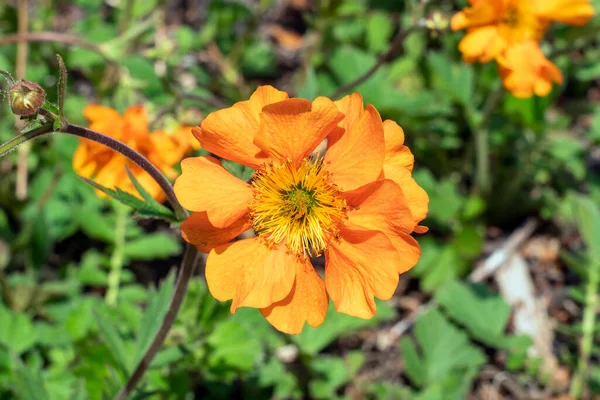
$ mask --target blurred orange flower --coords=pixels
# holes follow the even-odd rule
[[[141,105],[129,107],[122,116],[115,110],[109,107],[94,105],[89,105],[83,111],[85,116],[90,122],[89,128],[123,142],[144,156],[169,178],[174,179],[177,175],[177,171],[172,167],[179,163],[183,157],[191,151],[193,146],[198,147],[191,133],[191,127],[181,127],[173,133],[169,133],[162,131],[149,132],[147,110]],[[141,185],[158,201],[162,202],[166,196],[155,181],[142,169],[126,157],[100,144],[84,139],[80,139],[80,144],[73,157],[73,167],[78,174],[87,178],[92,178],[99,184],[108,188],[118,188],[137,197],[140,197],[126,173],[125,165],[129,168]],[[104,196],[103,192],[97,191],[98,196]]]
[[[183,206],[194,212],[181,226],[184,239],[208,254],[206,277],[210,291],[219,301],[232,300],[231,312],[240,307],[258,307],[269,322],[283,332],[294,334],[301,332],[305,322],[315,328],[324,321],[330,297],[338,311],[365,319],[373,317],[376,311],[374,298],[389,299],[395,291],[400,274],[415,265],[420,256],[420,247],[410,234],[427,230],[418,224],[427,214],[428,196],[412,179],[413,156],[404,144],[404,135],[400,127],[392,121],[383,122],[375,108],[369,105],[365,110],[360,94],[352,94],[335,103],[321,96],[312,102],[301,99],[289,99],[287,94],[266,85],[256,90],[249,100],[211,114],[193,132],[203,148],[223,158],[238,162],[256,170],[249,184],[234,177],[213,157],[187,158],[182,163],[182,174],[175,182],[175,192]],[[325,282],[313,267],[310,257],[325,255]],[[327,136],[328,142],[324,159],[317,159],[310,155]],[[230,242],[251,227],[258,237]]]
[[[588,0],[469,0],[471,6],[454,15],[451,22],[453,30],[467,29],[467,33],[460,43],[459,48],[466,62],[488,62],[495,59],[499,65],[506,89],[518,97],[525,98],[533,95],[544,96],[551,92],[552,82],[561,83],[563,78],[560,72],[542,53],[539,44],[552,21],[575,25],[583,25],[593,17],[595,11]]]

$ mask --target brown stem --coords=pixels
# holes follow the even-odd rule
[[[194,246],[187,244],[184,256],[172,299],[166,314],[159,329],[154,337],[153,341],[144,354],[133,373],[119,393],[115,396],[114,400],[126,400],[128,396],[132,393],[150,365],[155,356],[162,346],[176,318],[178,312],[184,300],[189,282],[193,275],[195,269],[198,252]]]
[[[383,65],[392,60],[394,55],[399,49],[408,35],[416,30],[415,25],[405,30],[400,31],[394,39],[388,50],[380,56],[375,64],[370,69],[354,80],[340,87],[330,96],[332,99],[336,99],[366,81],[382,67]]]
[[[89,129],[74,125],[68,124],[59,131],[87,139],[88,139],[106,146],[122,154],[134,162],[148,173],[154,179],[164,192],[178,219],[182,220],[188,217],[188,213],[179,202],[171,185],[161,172],[153,164],[140,154],[128,146],[112,138]]]
[[[0,37],[0,46],[6,45],[6,44],[25,41],[28,42],[34,41],[41,42],[51,42],[58,43],[85,48],[98,53],[106,59],[108,60],[100,46],[96,44],[88,42],[73,35],[54,32],[29,32],[27,33],[22,33],[4,36],[5,37]]]

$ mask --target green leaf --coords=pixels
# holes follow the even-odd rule
[[[366,39],[368,48],[375,52],[380,52],[384,51],[388,48],[390,39],[393,32],[393,25],[389,14],[381,12],[374,12],[367,18]]]
[[[263,387],[273,387],[273,395],[275,399],[302,399],[302,392],[297,378],[294,374],[287,370],[284,364],[276,358],[271,358],[267,364],[258,369],[259,373],[259,384]]]
[[[116,325],[111,318],[105,311],[98,307],[94,312],[99,330],[99,334],[101,338],[106,345],[121,371],[126,375],[132,370],[132,367],[130,353],[125,343],[119,334]]]
[[[428,55],[428,62],[434,76],[434,81],[441,91],[461,104],[466,106],[472,101],[474,85],[474,75],[472,66],[464,63],[453,64],[447,56],[439,52],[433,52]]]
[[[360,367],[364,362],[364,355],[356,351],[348,354],[345,359],[334,357],[326,357],[326,356],[315,358],[310,365],[312,372],[318,376],[309,382],[311,397],[317,399],[331,399],[336,397],[336,392],[344,385],[354,378]]]
[[[136,340],[135,360],[139,361],[150,344],[154,336],[158,330],[170,304],[170,299],[174,290],[175,274],[171,273],[162,283],[157,293],[151,293],[150,298],[151,299],[143,315],[139,327],[139,331]]]
[[[36,331],[33,324],[27,315],[20,313],[13,312],[0,303],[0,344],[4,345],[7,349],[19,354],[28,350],[36,344],[38,340]]]
[[[96,207],[83,206],[73,211],[73,216],[84,233],[91,238],[112,244],[115,240],[114,221],[112,221]]]
[[[570,198],[570,202],[574,218],[578,228],[585,242],[588,247],[588,251],[590,256],[591,262],[600,263],[600,210],[597,204],[588,197],[581,195],[572,195]]]
[[[163,209],[168,212],[168,209],[157,202],[143,187],[135,177],[127,165],[125,168],[127,174],[136,190],[147,203],[151,204],[154,208],[159,209]]]
[[[14,379],[12,385],[13,390],[20,400],[50,400],[42,378],[40,369],[36,368],[27,368],[20,360],[16,360],[15,367],[13,375]]]
[[[90,179],[80,176],[78,177],[83,180],[83,181],[125,205],[132,207],[136,211],[136,215],[141,218],[153,218],[164,219],[170,222],[179,222],[172,211],[162,205],[156,206],[157,202],[151,203],[146,202],[124,191],[117,187],[115,190],[107,188],[97,183]]]
[[[229,319],[221,322],[217,325],[212,333],[207,337],[206,341],[211,348],[208,354],[207,359],[208,366],[213,369],[221,369],[225,367],[229,370],[251,371],[263,355],[263,350],[260,342],[250,329],[242,324]]]
[[[57,86],[58,93],[57,94],[57,98],[59,114],[60,118],[64,117],[64,105],[67,83],[67,70],[63,60],[61,56],[57,53],[57,59],[59,67],[59,76]]]
[[[376,300],[377,308],[377,313],[372,319],[368,320],[360,319],[336,312],[334,307],[331,303],[324,323],[316,329],[306,325],[301,334],[291,337],[292,341],[296,343],[302,352],[311,355],[315,355],[332,342],[342,336],[351,334],[359,330],[379,325],[380,323],[394,318],[396,314],[393,308],[387,303],[382,301]]]
[[[147,260],[162,259],[177,255],[181,252],[181,246],[179,240],[169,233],[159,232],[145,235],[133,240],[127,241],[124,248],[124,253],[127,258],[138,260]]]
[[[450,317],[462,325],[477,339],[493,347],[503,347],[506,343],[504,332],[511,311],[509,306],[500,296],[490,293],[486,287],[482,285],[470,287],[466,284],[458,281],[450,281],[438,290],[435,297],[438,303],[443,306]]]
[[[416,340],[421,349],[421,356],[417,351],[415,344],[411,338],[403,338],[400,345],[402,356],[405,361],[405,371],[410,380],[416,385],[421,386],[429,385],[445,379],[454,373],[463,374],[463,379],[473,375],[481,365],[485,363],[486,357],[479,349],[470,343],[466,334],[448,322],[438,310],[432,310],[417,319],[415,326],[415,332]]]

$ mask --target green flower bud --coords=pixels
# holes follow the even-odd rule
[[[29,116],[34,115],[45,102],[46,94],[42,87],[36,83],[24,80],[21,80],[14,83],[9,90],[9,95],[11,110],[15,115],[24,116]]]

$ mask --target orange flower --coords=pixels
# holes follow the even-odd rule
[[[220,302],[232,299],[231,312],[240,307],[259,308],[268,321],[281,331],[293,334],[301,332],[305,322],[315,328],[324,321],[330,297],[338,311],[362,318],[371,318],[376,312],[374,298],[389,299],[396,289],[399,274],[410,269],[419,260],[420,248],[410,234],[427,230],[418,225],[427,213],[428,196],[411,178],[413,156],[403,143],[405,137],[400,127],[392,121],[383,122],[373,106],[364,107],[361,96],[355,93],[335,103],[321,96],[312,102],[301,99],[289,99],[287,94],[268,86],[262,86],[248,100],[209,115],[193,133],[205,149],[221,157],[241,163],[256,170],[249,184],[228,173],[214,157],[187,158],[182,163],[182,175],[176,180],[175,191],[181,204],[194,212],[181,226],[184,239],[208,254],[206,277],[210,291]],[[310,257],[325,254],[325,282],[313,267]],[[324,159],[316,159],[310,155],[327,136],[328,143]],[[230,242],[251,227],[258,237]]]
[[[90,129],[94,130],[116,139],[126,144],[144,156],[168,177],[174,179],[178,174],[173,168],[192,148],[191,127],[182,127],[172,134],[161,131],[149,133],[147,112],[142,105],[129,107],[122,116],[115,110],[111,108],[97,105],[89,105],[84,110],[84,114],[90,122]],[[126,157],[97,143],[82,138],[73,158],[73,166],[77,173],[87,178],[94,178],[97,183],[108,188],[118,187],[122,190],[136,196],[140,197],[126,173],[125,165],[129,168],[140,183],[157,201],[163,201],[165,197],[157,183],[142,169]],[[104,196],[103,192],[97,191],[98,196]]]
[[[453,16],[451,23],[453,30],[467,29],[467,33],[460,43],[459,48],[466,62],[487,62],[496,59],[499,64],[505,87],[518,97],[529,97],[535,94],[543,97],[550,92],[553,82],[562,83],[561,73],[551,62],[546,59],[539,47],[539,43],[542,39],[551,22],[555,21],[575,25],[583,25],[593,17],[594,11],[588,0],[470,0],[471,6]]]

